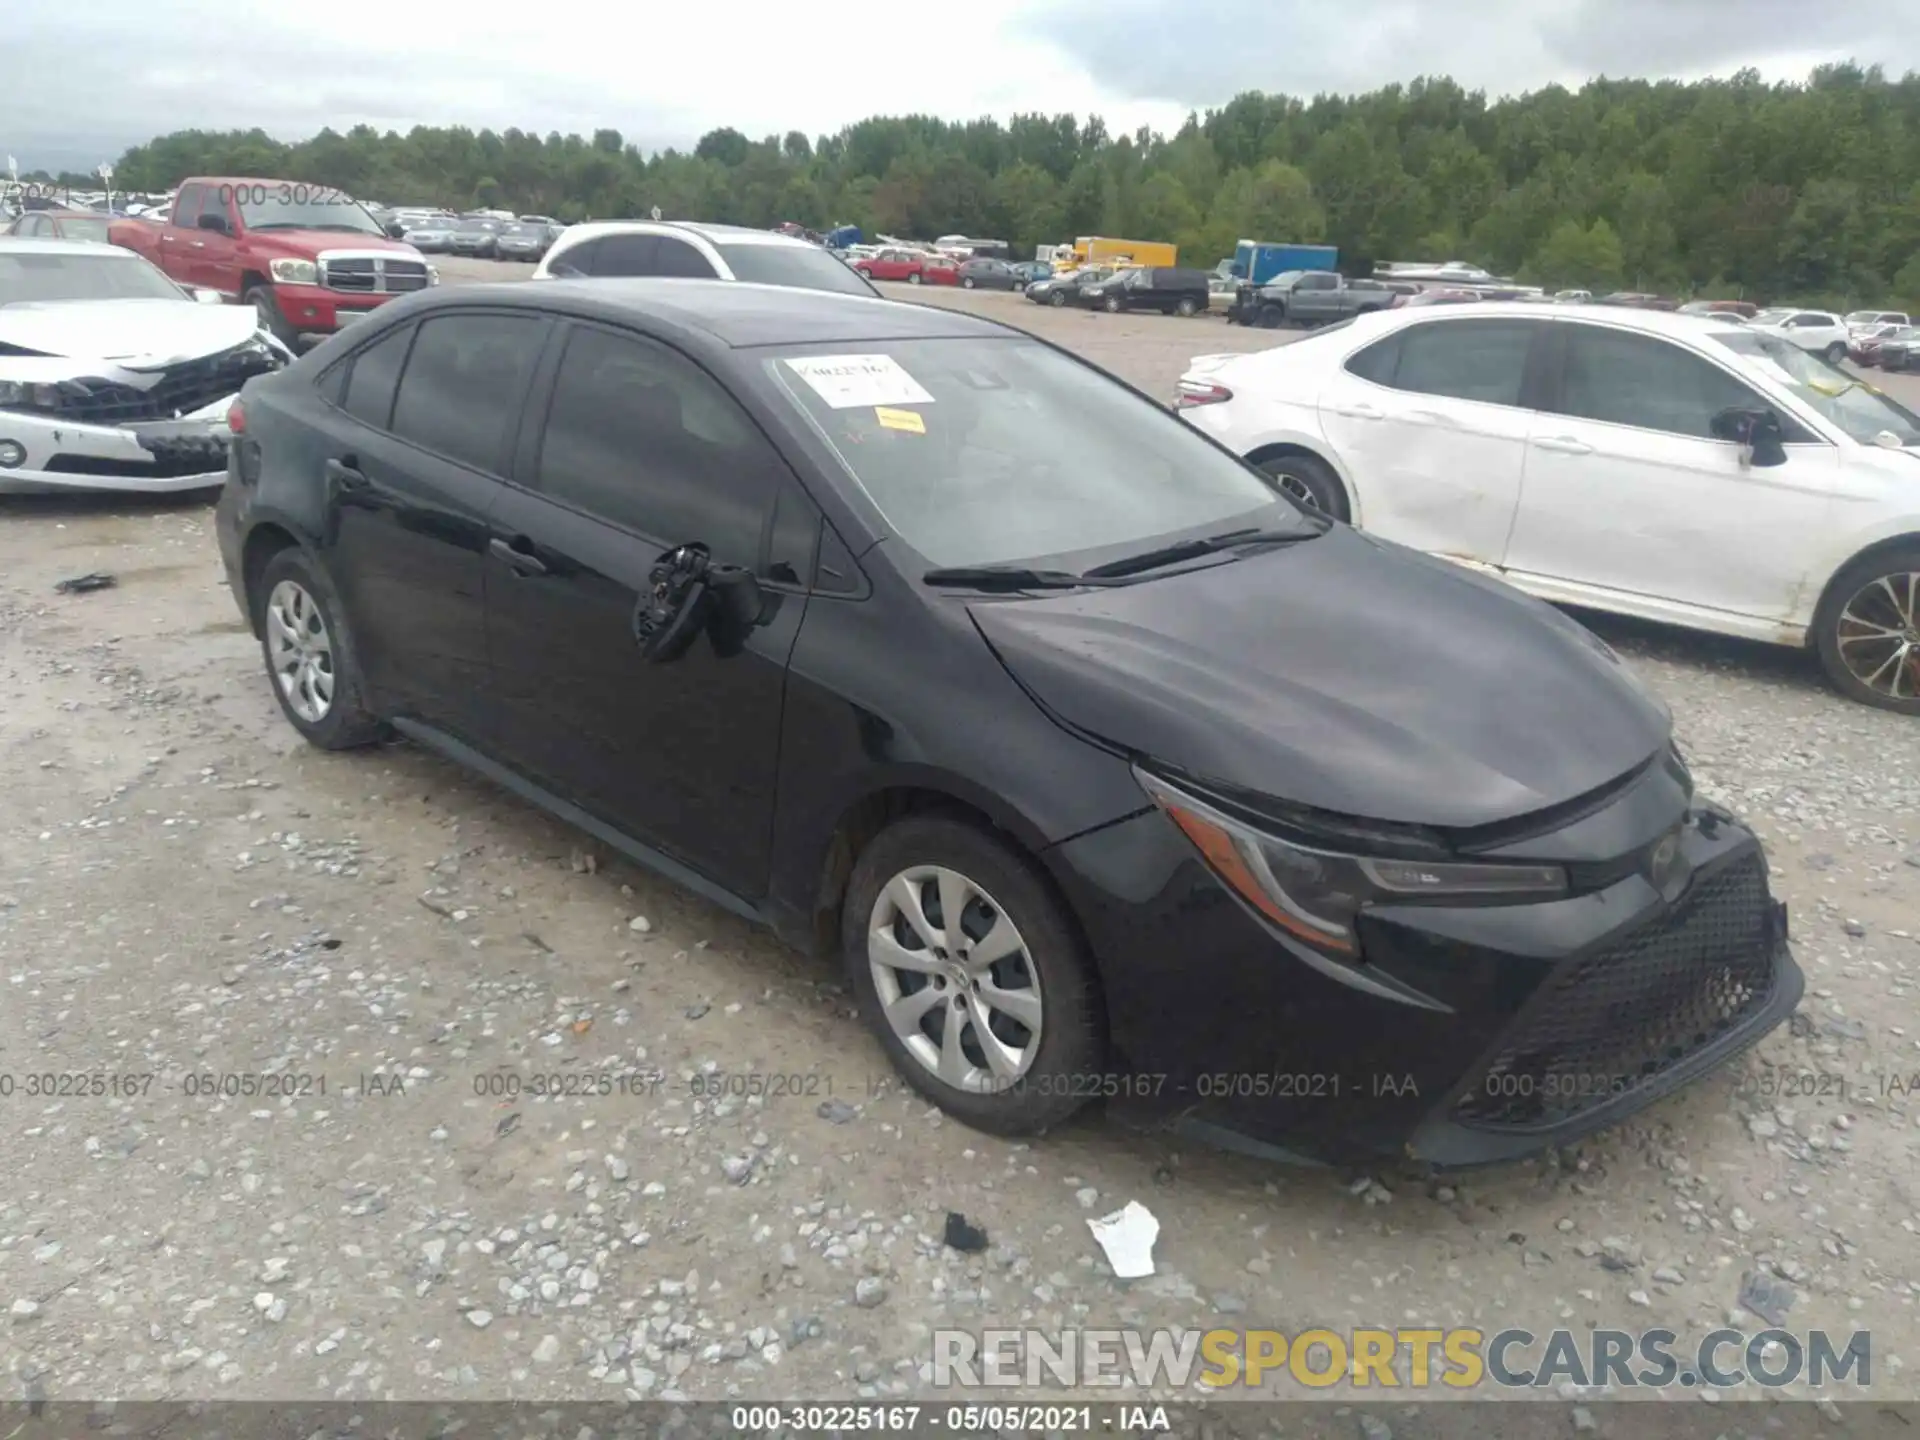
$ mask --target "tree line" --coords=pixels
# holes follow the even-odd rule
[[[1186,263],[1209,267],[1243,237],[1338,245],[1343,269],[1362,274],[1373,259],[1464,259],[1536,284],[1807,303],[1839,308],[1902,302],[1920,310],[1920,73],[1891,81],[1878,69],[1842,63],[1816,69],[1805,83],[1767,83],[1754,71],[1702,82],[1601,80],[1495,100],[1438,77],[1358,95],[1299,98],[1250,92],[1187,120],[1176,133],[1112,134],[1100,118],[1035,114],[954,123],[920,115],[869,118],[821,138],[795,131],[754,141],[731,127],[710,131],[690,150],[645,154],[612,128],[582,136],[419,126],[404,135],[363,126],[288,144],[257,131],[180,131],[131,148],[114,167],[117,188],[166,190],[188,174],[255,175],[323,184],[391,204],[508,208],[569,219],[664,216],[767,227],[786,221],[927,238],[954,232],[1007,239],[1022,250],[1091,233],[1176,242]]]

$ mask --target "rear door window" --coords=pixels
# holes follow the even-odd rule
[[[1377,383],[1408,392],[1508,406],[1519,406],[1526,375],[1528,354],[1541,324],[1532,320],[1441,320],[1410,326],[1349,360],[1347,369]]]
[[[679,239],[655,236],[657,246],[653,262],[652,274],[686,278],[715,278],[717,273],[704,257],[691,245]]]
[[[657,237],[645,234],[618,234],[604,237],[599,241],[591,274],[598,277],[623,277],[657,275]]]
[[[597,254],[602,241],[590,240],[568,248],[558,255],[551,258],[548,265],[548,274],[560,278],[588,276],[593,274]]]
[[[415,327],[401,326],[357,353],[347,368],[346,383],[340,404],[347,413],[364,424],[383,431],[390,429],[396,391]]]
[[[498,474],[502,470],[504,442],[525,398],[547,325],[539,316],[471,313],[430,318],[421,322],[400,382],[393,410],[391,431],[405,440],[475,468]]]

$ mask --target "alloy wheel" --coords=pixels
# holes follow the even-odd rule
[[[957,870],[923,864],[899,872],[882,888],[873,905],[868,926],[867,957],[883,1013],[894,1034],[917,1063],[946,1085],[975,1094],[1004,1090],[1030,1070],[1042,1040],[1043,1008],[1038,973],[1018,928],[989,892]]]
[[[1302,477],[1289,471],[1281,465],[1267,467],[1267,472],[1283,492],[1307,509],[1319,512],[1322,508],[1318,498]]]
[[[1882,575],[1867,583],[1848,600],[1836,622],[1836,642],[1843,665],[1864,687],[1903,702],[1920,698],[1920,572],[1909,571]]]
[[[270,662],[274,678],[293,713],[310,725],[324,722],[334,702],[335,676],[333,644],[320,608],[308,591],[292,579],[280,580],[269,596],[266,616]]]

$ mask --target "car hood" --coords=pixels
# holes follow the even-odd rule
[[[158,298],[14,304],[0,307],[0,343],[52,357],[110,360],[128,369],[154,368],[227,350],[256,335],[259,323],[253,307],[207,305],[186,299]]]
[[[1603,643],[1559,612],[1499,582],[1337,526],[1323,536],[1228,563],[1092,592],[970,604],[975,623],[1016,679],[1057,719],[1141,758],[1276,799],[1356,817],[1460,829],[1521,817],[1601,788],[1660,752],[1670,741],[1670,713]]]
[[[290,255],[312,258],[324,251],[357,252],[383,252],[407,259],[416,253],[409,242],[387,236],[337,230],[275,229],[254,228],[248,232],[249,242],[287,251]]]

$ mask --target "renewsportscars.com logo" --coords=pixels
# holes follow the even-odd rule
[[[1313,1389],[1334,1387],[1466,1390],[1488,1384],[1505,1389],[1532,1389],[1572,1385],[1662,1389],[1851,1385],[1863,1389],[1871,1385],[1871,1332],[1856,1331],[1839,1338],[1824,1332],[1714,1330],[1688,1348],[1672,1330],[1554,1330],[1541,1335],[1522,1329],[1363,1328],[1345,1331],[1079,1329],[1056,1331],[1005,1329],[933,1331],[933,1384],[958,1389],[1024,1387],[1258,1388],[1287,1380]]]

